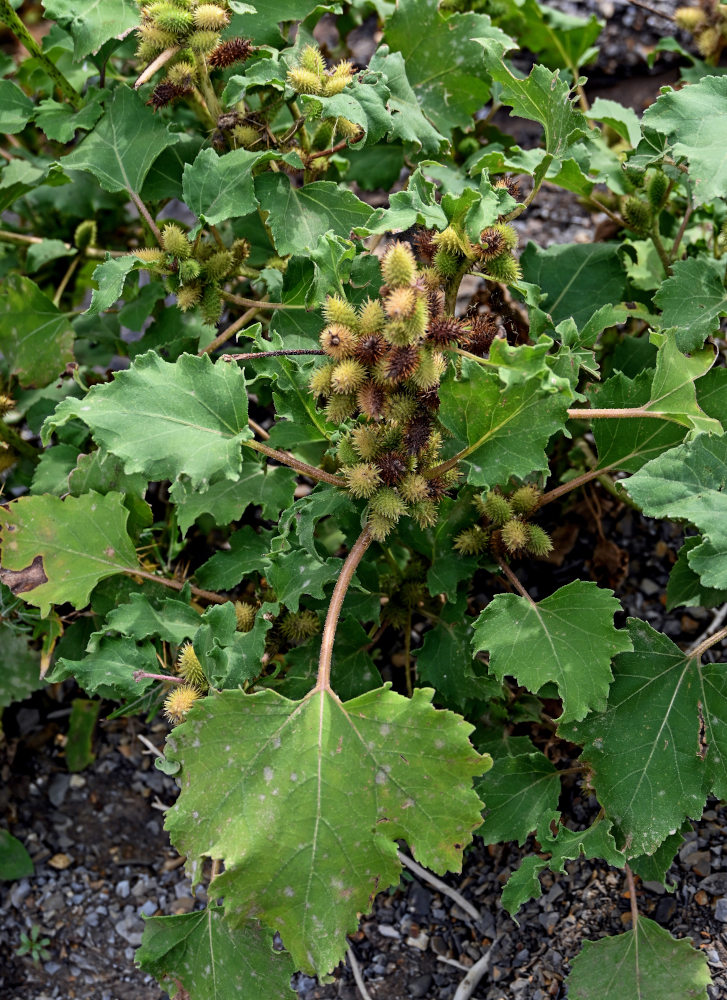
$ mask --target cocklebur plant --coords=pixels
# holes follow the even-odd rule
[[[431,0],[315,6],[292,1],[274,13],[237,2],[115,2],[74,12],[60,0],[46,0],[52,31],[42,48],[7,2],[0,16],[32,55],[0,82],[0,126],[13,137],[0,172],[4,297],[0,303],[3,639],[7,660],[121,703],[120,712],[164,713],[171,729],[160,767],[179,782],[180,794],[165,823],[195,882],[215,883],[204,910],[148,920],[138,962],[178,996],[285,998],[295,969],[326,978],[347,955],[348,939],[379,890],[398,885],[405,848],[432,870],[458,872],[470,840],[537,842],[505,885],[502,904],[512,915],[539,890],[538,874],[586,855],[623,870],[633,897],[635,879],[662,880],[691,820],[699,817],[708,795],[727,798],[727,680],[713,656],[725,630],[678,643],[634,618],[621,627],[617,595],[589,579],[587,566],[556,588],[545,560],[558,556],[558,526],[578,492],[684,524],[689,532],[670,573],[666,605],[715,607],[727,597],[727,538],[721,516],[727,453],[722,318],[725,314],[725,80],[695,55],[684,88],[664,91],[640,118],[613,100],[589,102],[579,70],[593,59],[600,23],[567,17],[537,2],[439,5]],[[585,946],[571,964],[569,997],[639,995],[646,976],[665,997],[704,997],[709,976],[702,955],[637,915],[629,932]],[[521,224],[546,183],[564,188],[614,226],[610,241],[539,247],[521,240]],[[570,778],[599,802],[586,829],[576,829],[561,789],[561,760]],[[542,125],[543,140],[532,150],[516,146],[497,107]],[[373,13],[383,34],[373,53],[349,46]],[[527,78],[510,62],[519,42],[537,55]],[[622,971],[617,987],[602,976],[615,963]]]

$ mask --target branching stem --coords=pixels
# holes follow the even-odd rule
[[[699,658],[711,647],[720,642],[727,637],[727,625],[699,643],[696,647],[691,650],[689,654],[691,658]]]
[[[213,353],[216,349],[224,344],[246,325],[258,312],[258,308],[250,308],[224,330],[205,347],[198,352],[200,355]]]
[[[179,581],[158,576],[152,573],[136,568],[127,568],[122,571],[132,577],[136,576],[180,592],[186,584]],[[195,596],[205,599],[213,603],[221,604],[228,603],[229,599],[213,592],[198,588],[190,584],[191,593]]]
[[[353,576],[365,553],[373,540],[367,525],[361,533],[352,547],[343,565],[332,594],[322,635],[317,682],[311,693],[326,691],[330,690],[330,676],[334,641],[342,606]]]
[[[311,355],[323,355],[325,352],[319,349],[294,349],[292,350],[280,350],[235,354],[227,354],[223,355],[221,360],[229,362],[234,361],[242,361],[263,358],[282,356]]]
[[[140,215],[146,222],[151,232],[159,245],[162,246],[162,240],[161,233],[155,221],[139,196],[136,192],[130,190],[130,196]]]
[[[254,440],[247,440],[242,443],[248,447],[293,469],[301,474],[318,481],[327,483],[334,486],[343,486],[344,484],[341,478],[312,466],[295,458],[291,454],[274,449]]]
[[[5,242],[21,246],[25,246],[36,245],[44,242],[44,238],[0,230],[0,242]],[[127,251],[118,251],[93,248],[87,248],[84,252],[86,256],[95,259],[104,260],[106,256],[117,257],[127,256]],[[65,248],[69,250],[75,250],[71,243],[64,243]]]
[[[150,673],[143,670],[138,670],[133,673],[133,678],[137,683],[142,680],[147,679],[151,679],[165,682],[169,682],[173,684],[184,684],[184,678],[163,674]]]
[[[145,83],[164,65],[179,52],[181,46],[173,46],[166,49],[157,56],[146,68],[137,79],[134,84],[134,89],[138,89]]]
[[[498,563],[502,572],[518,593],[523,597],[535,608],[536,602],[532,598],[514,573],[504,560],[498,558]]]
[[[65,76],[45,53],[13,8],[9,0],[0,0],[0,20],[6,24],[30,54],[38,60],[64,97],[75,110],[79,109],[82,103],[82,97],[71,84]]]
[[[304,305],[273,302],[269,302],[261,300],[256,300],[240,296],[233,293],[222,291],[222,296],[225,300],[244,307],[254,307],[259,310],[305,310],[308,308]]]

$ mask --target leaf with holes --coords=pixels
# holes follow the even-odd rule
[[[80,497],[68,497],[64,500],[51,495],[22,497],[0,509],[0,526],[2,530],[2,581],[27,602],[40,608],[43,617],[49,613],[51,604],[71,603],[77,610],[86,607],[93,586],[106,577],[139,568],[134,546],[126,531],[128,512],[123,505],[123,495],[111,492],[105,496],[91,492]]]
[[[398,882],[401,867],[396,857],[396,840],[405,839],[420,862],[437,871],[460,870],[462,851],[480,822],[480,803],[471,786],[472,777],[487,769],[490,758],[477,755],[468,740],[471,727],[451,712],[433,710],[430,690],[416,689],[411,700],[381,688],[344,703],[326,688],[314,691],[305,700],[294,703],[268,690],[250,696],[239,690],[224,691],[195,705],[185,723],[174,730],[167,742],[166,759],[180,763],[182,792],[175,806],[166,815],[166,825],[174,842],[194,865],[206,856],[224,860],[225,871],[215,883],[233,923],[246,922],[252,913],[267,926],[278,930],[298,969],[326,974],[342,959],[347,947],[346,935],[357,927],[358,913],[368,911],[374,893]],[[207,808],[212,795],[218,806]]]

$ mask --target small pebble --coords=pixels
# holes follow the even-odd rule
[[[419,950],[426,951],[429,944],[429,935],[422,931],[417,937],[408,937],[406,940],[406,944]]]
[[[400,933],[397,929],[390,925],[384,924],[379,924],[377,927],[378,932],[384,937],[388,938],[397,939],[401,937]]]
[[[720,898],[717,902],[714,914],[715,919],[723,923],[727,923],[727,898]]]
[[[57,870],[65,870],[73,863],[73,859],[67,854],[63,853],[54,854],[48,861],[48,864],[53,868]]]
[[[709,900],[707,893],[703,890],[699,890],[695,895],[694,899],[697,904],[701,906],[704,906],[708,904]]]
[[[424,974],[408,982],[408,996],[414,1000],[425,997],[429,991],[432,984],[432,976],[429,974]]]
[[[129,896],[130,889],[130,885],[128,880],[123,880],[116,884],[116,893],[120,898],[124,899]]]

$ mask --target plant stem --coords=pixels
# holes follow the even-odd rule
[[[630,899],[632,923],[632,930],[636,931],[639,916],[638,911],[638,907],[636,899],[636,891],[633,873],[628,863],[624,863],[624,870],[626,875]]]
[[[137,576],[147,580],[178,591],[181,591],[186,584],[179,581],[161,577],[140,569],[134,568],[129,568],[122,570],[125,574],[133,577]],[[198,588],[193,585],[190,585],[192,595],[208,600],[213,603],[222,604],[228,603],[229,599],[222,596],[216,593]]]
[[[638,418],[655,418],[663,420],[674,420],[673,415],[664,412],[639,408],[611,408],[595,409],[571,409],[567,411],[569,419],[586,419],[603,418],[607,419]]]
[[[138,89],[145,83],[164,65],[179,52],[180,46],[176,45],[166,49],[155,58],[146,68],[137,79],[134,84],[134,89]]]
[[[198,60],[199,76],[199,86],[204,98],[205,103],[211,116],[216,124],[222,112],[216,92],[210,79],[206,61],[203,59]]]
[[[712,646],[718,643],[727,637],[727,625],[704,640],[691,650],[689,654],[690,658],[699,658]]]
[[[0,230],[0,242],[5,242],[21,246],[37,245],[45,241],[41,237],[32,236]],[[104,250],[95,248],[88,248],[84,252],[87,257],[103,260],[108,256],[117,257],[127,256],[127,251]],[[71,250],[77,249],[70,243],[64,243],[65,248]]]
[[[144,679],[151,679],[166,682],[170,682],[174,684],[183,684],[185,679],[176,676],[161,674],[150,673],[143,670],[138,670],[133,673],[133,679],[137,682]]]
[[[40,46],[17,14],[8,0],[0,0],[0,21],[4,22],[16,36],[30,54],[40,62],[63,96],[72,106],[75,110],[79,109],[82,103],[82,97],[71,84],[65,76],[42,50]]]
[[[497,560],[501,570],[508,580],[520,595],[526,599],[534,608],[536,604],[521,583],[517,577],[504,560],[498,558]]]
[[[363,977],[361,969],[354,953],[353,949],[350,945],[347,951],[347,955],[353,977],[361,997],[361,1000],[373,1000],[367,990]]]
[[[693,205],[690,199],[687,205],[681,224],[676,237],[669,254],[669,260],[673,263],[677,258],[680,245],[693,210]]]
[[[248,425],[253,431],[256,434],[264,440],[269,440],[270,436],[268,432],[264,428],[251,418],[248,418]]]
[[[673,22],[675,20],[673,15],[659,10],[640,0],[627,0],[633,5],[641,8],[655,15]]]
[[[76,269],[81,262],[82,257],[80,254],[71,260],[71,261],[57,289],[53,299],[53,304],[58,308],[64,292],[68,284]]]
[[[603,474],[603,470],[592,469],[564,483],[545,494],[541,497],[537,508],[539,508],[555,500],[569,492],[597,478]]]
[[[2,419],[0,419],[0,440],[4,442],[12,448],[15,452],[36,462],[40,459],[41,451],[24,439],[21,436],[16,430]]]
[[[318,357],[326,353],[322,350],[318,349],[292,349],[290,350],[283,350],[256,352],[239,354],[227,354],[222,356],[222,360],[227,361],[239,361],[280,356],[317,355]]]
[[[322,635],[317,682],[311,693],[330,691],[330,675],[334,640],[342,606],[353,576],[365,553],[373,540],[367,525],[358,537],[351,549],[344,563],[333,591]]]
[[[510,213],[504,218],[503,222],[509,222],[520,216],[532,203],[537,195],[545,179],[545,176],[553,158],[552,154],[547,154],[541,165],[542,169],[542,175],[524,202],[519,205]]]
[[[209,344],[198,352],[199,355],[210,354],[236,334],[241,329],[257,314],[258,308],[250,308],[224,330]]]
[[[245,307],[254,307],[260,310],[307,310],[306,305],[269,302],[262,300],[255,300],[240,296],[233,293],[223,291],[221,294],[224,299],[238,305]]]
[[[344,139],[328,149],[318,151],[308,154],[305,158],[306,163],[317,158],[328,156],[332,155],[344,148],[348,145],[348,139]]]
[[[471,916],[473,920],[478,921],[482,920],[482,913],[459,892],[449,886],[415,861],[401,851],[397,851],[397,857],[401,864],[410,870],[421,879],[443,894],[457,903],[460,908]]]
[[[670,259],[667,253],[658,230],[658,223],[656,219],[649,235],[664,268],[667,277],[671,276],[672,272]]]
[[[285,452],[279,451],[254,440],[245,440],[243,445],[261,453],[279,462],[288,466],[301,474],[318,481],[327,483],[334,486],[343,486],[343,480],[335,475],[325,472],[297,459]]]
[[[459,270],[452,278],[445,292],[445,299],[444,310],[446,315],[454,317],[457,298],[462,279],[468,272],[471,261],[466,257],[460,266]]]
[[[159,245],[162,246],[162,240],[161,233],[155,221],[137,193],[131,190],[129,192],[131,199],[137,208],[141,217],[145,220],[151,232]]]

